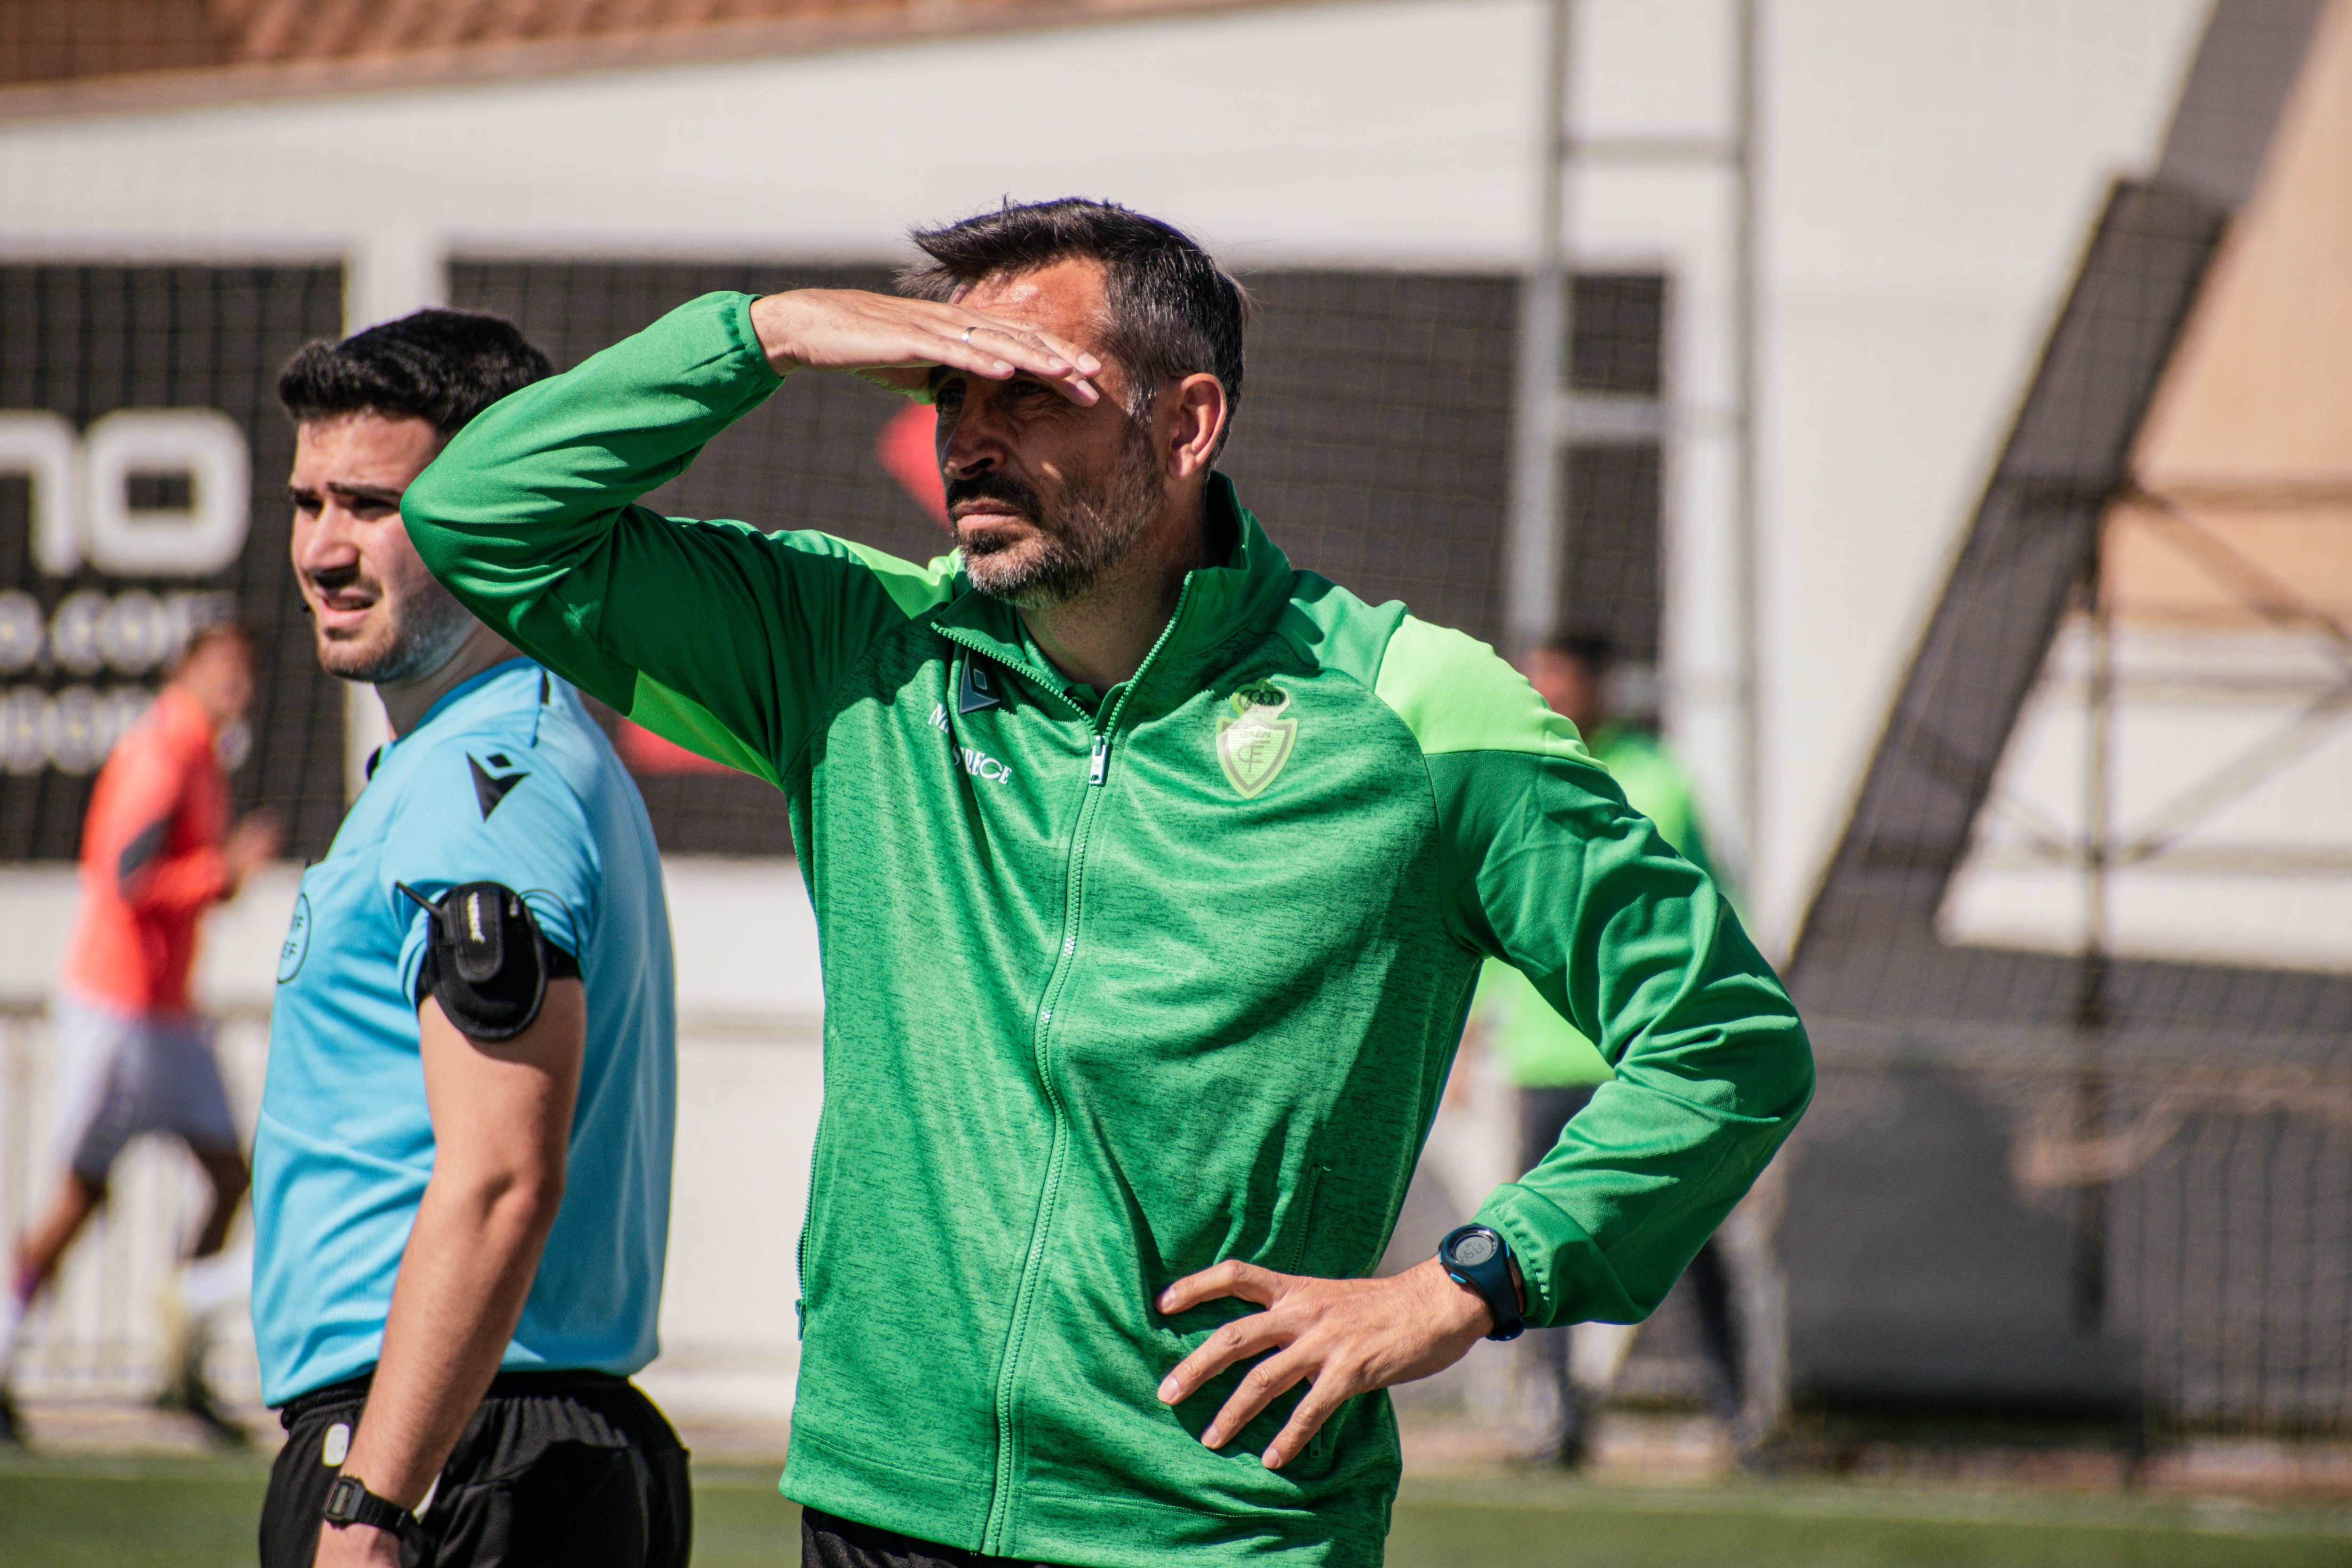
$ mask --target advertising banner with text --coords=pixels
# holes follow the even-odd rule
[[[134,266],[0,264],[0,861],[72,858],[93,776],[116,736],[145,709],[188,629],[205,621],[236,618],[255,632],[259,654],[256,699],[247,724],[222,740],[238,810],[268,805],[285,819],[292,856],[323,853],[345,805],[341,685],[319,671],[288,558],[287,479],[294,437],[274,395],[277,371],[303,342],[341,332],[342,273],[333,266]]]

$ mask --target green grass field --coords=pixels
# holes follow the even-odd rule
[[[1396,1568],[1477,1563],[1483,1568],[2340,1568],[2352,1563],[2352,1510],[2024,1494],[1982,1494],[1808,1483],[1737,1485],[1702,1490],[1654,1490],[1535,1479],[1412,1484],[1401,1502],[1388,1560]],[[254,1563],[253,1525],[265,1473],[253,1462],[16,1458],[0,1467],[0,1563],[15,1568],[243,1568]],[[713,1470],[699,1478],[697,1495],[698,1568],[738,1568],[798,1562],[794,1514],[765,1472]]]

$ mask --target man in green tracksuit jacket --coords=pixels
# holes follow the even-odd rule
[[[820,927],[827,1004],[825,1093],[801,1247],[803,1359],[784,1492],[803,1503],[804,1563],[1234,1563],[1278,1549],[1326,1564],[1379,1562],[1401,1464],[1386,1385],[1438,1371],[1490,1331],[1647,1313],[1786,1136],[1811,1090],[1809,1047],[1783,990],[1706,877],[1670,849],[1525,681],[1482,645],[1292,569],[1213,466],[1241,386],[1244,296],[1188,237],[1122,207],[1070,200],[1002,210],[915,237],[932,260],[902,298],[838,291],[709,296],[476,419],[405,496],[418,553],[467,606],[527,652],[654,731],[780,787]],[[798,368],[847,370],[933,400],[958,552],[923,567],[824,534],[666,519],[635,504]],[[1486,955],[1507,960],[1599,1045],[1617,1074],[1537,1170],[1493,1193],[1475,1217],[1508,1252],[1507,1272],[1475,1232],[1454,1257],[1374,1280]]]

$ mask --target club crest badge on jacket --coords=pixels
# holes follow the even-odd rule
[[[1280,773],[1295,748],[1299,721],[1282,716],[1292,697],[1268,680],[1262,679],[1237,689],[1229,699],[1234,716],[1219,716],[1216,728],[1216,752],[1226,779],[1245,800],[1263,792]]]

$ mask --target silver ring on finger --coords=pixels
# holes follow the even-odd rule
[[[965,345],[969,345],[976,327],[968,327],[961,334],[960,342]]]

